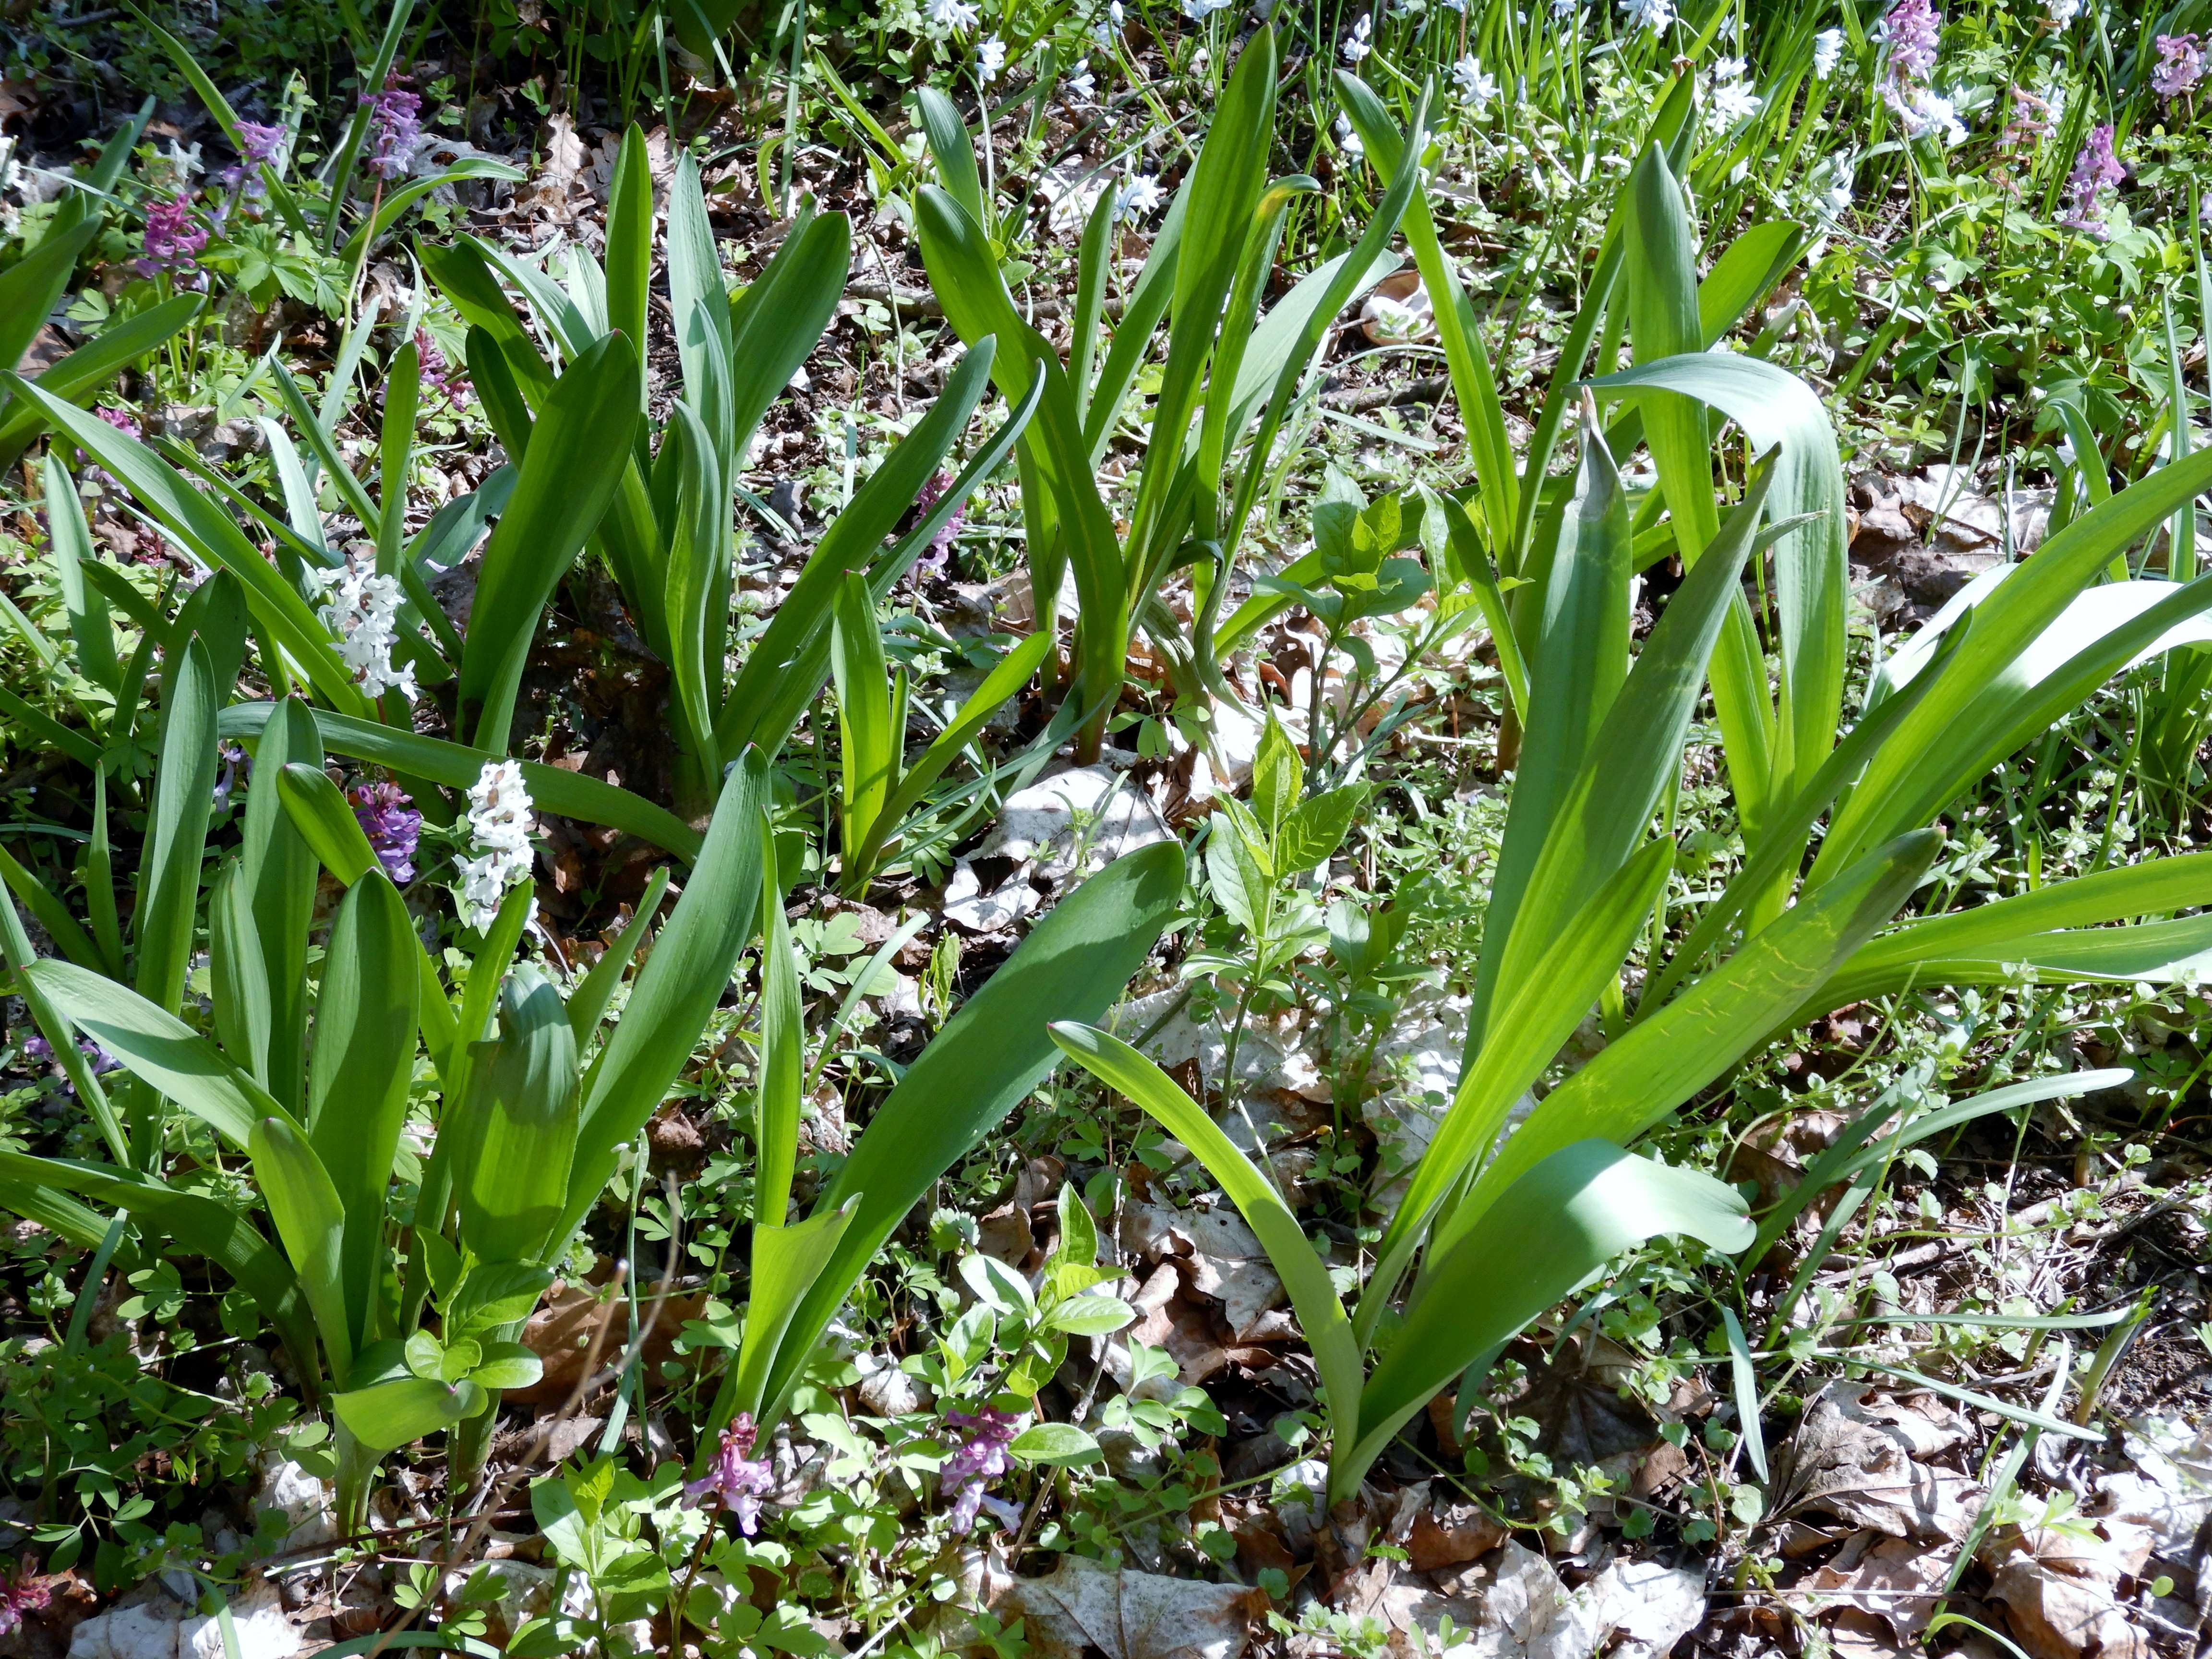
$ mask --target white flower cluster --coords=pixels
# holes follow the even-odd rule
[[[985,85],[995,82],[1002,72],[1006,58],[1007,49],[1005,42],[994,35],[981,42],[977,50],[977,69]]]
[[[1844,37],[1841,28],[1831,27],[1816,35],[1814,45],[1813,70],[1816,78],[1825,79],[1832,75],[1840,61],[1844,44]]]
[[[957,33],[976,26],[979,20],[977,5],[969,0],[927,0],[927,10],[930,22],[937,27]]]
[[[394,669],[390,654],[400,638],[397,621],[402,591],[397,579],[365,570],[349,558],[343,567],[309,570],[307,578],[319,592],[318,617],[334,635],[340,659],[366,694],[373,697],[396,687],[410,703],[419,696],[411,661]]]
[[[2081,0],[2048,0],[2047,15],[2053,28],[2065,29],[2081,15],[2082,8]]]
[[[1656,33],[1664,31],[1676,21],[1676,14],[1673,0],[1620,0],[1620,9],[1626,15],[1626,25],[1631,33],[1643,28]]]
[[[531,879],[533,854],[529,837],[533,828],[532,806],[517,761],[486,763],[468,793],[470,806],[466,819],[477,854],[457,860],[460,878],[454,890],[464,924],[481,933],[491,924],[508,889]]]
[[[1958,113],[1954,100],[1937,93],[1933,88],[1917,88],[1907,96],[1890,95],[1888,100],[1911,140],[1937,137],[1945,149],[1954,148],[1966,139],[1968,131]]]
[[[1227,9],[1236,0],[1182,0],[1183,12],[1187,18],[1193,22],[1204,22],[1216,13]]]
[[[1352,31],[1341,46],[1341,54],[1346,65],[1357,65],[1370,51],[1371,21],[1368,15],[1363,15],[1355,20]]]

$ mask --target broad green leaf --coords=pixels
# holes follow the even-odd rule
[[[46,368],[36,385],[48,398],[82,405],[126,365],[155,349],[192,320],[205,305],[204,295],[181,294],[106,328],[94,340]],[[19,453],[48,426],[51,416],[46,406],[27,400],[10,400],[5,381],[0,381],[0,467],[12,465]]]
[[[670,881],[669,866],[663,865],[655,867],[628,922],[569,995],[567,1012],[580,1050],[594,1035],[624,971],[643,945]]]
[[[1012,1439],[1007,1449],[1010,1454],[1026,1466],[1079,1467],[1099,1462],[1103,1454],[1093,1437],[1073,1424],[1045,1420],[1033,1425]]]
[[[380,869],[380,863],[350,805],[319,765],[289,760],[272,774],[276,796],[282,803],[289,823],[314,857],[343,884],[351,886],[368,872]]]
[[[453,1182],[460,1212],[459,1240],[477,1258],[488,1261],[538,1261],[568,1203],[580,1115],[575,1039],[557,991],[527,964],[511,969],[502,990],[497,1044],[477,1046],[472,1055],[459,1148],[454,1159]]]
[[[534,1352],[518,1341],[489,1341],[483,1346],[482,1358],[468,1376],[470,1381],[488,1390],[501,1391],[532,1387],[543,1377],[544,1363]]]
[[[1832,822],[1807,881],[1816,887],[1851,861],[1863,847],[1917,821],[1909,815],[1919,804],[1911,783],[1929,768],[1929,758],[1972,727],[1986,690],[2059,618],[2073,599],[2137,540],[2155,532],[2173,513],[2212,486],[2212,448],[2171,462],[2064,526],[1980,601],[1971,632],[1936,684],[1869,765],[1865,777]]]
[[[480,1413],[489,1403],[489,1395],[472,1380],[447,1384],[407,1376],[336,1395],[332,1402],[340,1421],[362,1445],[381,1454],[394,1451]]]
[[[266,969],[240,859],[226,859],[210,890],[207,910],[212,1014],[218,1039],[224,1054],[265,1088],[270,1084],[265,1069],[271,1016]]]
[[[1163,843],[1125,855],[1085,882],[1050,911],[913,1064],[865,1129],[817,1209],[830,1210],[858,1198],[852,1223],[793,1320],[778,1352],[765,1397],[772,1418],[797,1378],[816,1342],[891,1231],[950,1166],[975,1146],[1050,1071],[1056,1053],[1048,1027],[1054,1020],[1096,1021],[1139,966],[1176,908],[1183,883],[1183,854],[1179,845]]]
[[[865,574],[854,571],[846,575],[837,599],[832,632],[832,666],[837,692],[841,776],[841,835],[844,845],[856,852],[867,842],[895,781],[901,732],[894,725],[894,703],[904,699],[894,696],[871,591]]]
[[[1741,426],[1756,453],[1773,453],[1766,510],[1772,520],[1808,520],[1780,537],[1773,546],[1774,599],[1782,674],[1771,790],[1775,805],[1787,799],[1814,773],[1833,744],[1842,708],[1848,587],[1846,504],[1841,460],[1829,413],[1817,393],[1800,378],[1762,360],[1724,352],[1703,351],[1648,362],[1591,383],[1601,398],[1659,386],[1718,410]]]
[[[654,207],[653,187],[647,161],[645,135],[635,121],[624,131],[611,178],[605,239],[606,310],[609,329],[623,336],[636,353],[642,354],[647,345],[648,294],[653,262]],[[642,398],[642,378],[635,383]]]
[[[252,1124],[248,1140],[255,1175],[275,1226],[314,1315],[333,1378],[347,1376],[360,1329],[350,1304],[366,1305],[374,1283],[353,1283],[345,1258],[346,1219],[337,1189],[308,1141],[288,1119],[270,1115]],[[362,1265],[372,1275],[381,1264],[374,1255]]]
[[[1250,789],[1250,806],[1271,843],[1279,836],[1284,822],[1298,805],[1304,790],[1304,771],[1302,759],[1270,708],[1267,710],[1253,765]]]
[[[1490,1033],[1466,1062],[1450,1109],[1438,1125],[1377,1249],[1379,1264],[1359,1310],[1363,1331],[1371,1331],[1411,1250],[1438,1205],[1489,1152],[1511,1108],[1553,1060],[1616,975],[1651,913],[1672,869],[1673,843],[1656,839],[1632,857],[1551,940],[1535,969],[1514,988]]]
[[[1329,1498],[1337,1502],[1355,1493],[1360,1479],[1402,1426],[1435,1394],[1470,1366],[1486,1366],[1502,1346],[1607,1262],[1654,1235],[1688,1235],[1721,1250],[1741,1250],[1754,1232],[1742,1200],[1730,1188],[1698,1171],[1673,1169],[1635,1157],[1601,1139],[1580,1139],[1559,1148],[1519,1174],[1455,1245],[1443,1249],[1430,1267],[1420,1294],[1359,1399],[1358,1443],[1337,1443],[1331,1462]]]
[[[1324,864],[1340,848],[1369,793],[1364,784],[1353,784],[1330,790],[1299,804],[1283,823],[1273,847],[1273,862],[1279,877],[1297,875]]]
[[[750,1280],[750,1300],[737,1364],[727,1373],[708,1421],[718,1431],[738,1411],[751,1412],[759,1421],[770,1372],[786,1332],[805,1297],[836,1252],[859,1200],[857,1196],[789,1225],[757,1221],[753,1231]]]
[[[696,161],[687,149],[679,156],[666,201],[666,265],[672,317],[679,319],[703,320],[708,333],[696,335],[690,326],[678,325],[677,343],[686,396],[696,408],[704,408],[704,356],[712,345],[720,347],[722,362],[727,365],[732,346],[726,289],[714,232],[708,216]],[[729,418],[727,410],[708,410],[708,425]]]
[[[1124,1041],[1079,1022],[1060,1022],[1051,1027],[1052,1040],[1108,1086],[1127,1096],[1192,1152],[1234,1204],[1258,1238],[1289,1295],[1326,1391],[1333,1434],[1340,1443],[1350,1443],[1358,1431],[1362,1372],[1361,1353],[1323,1258],[1312,1247],[1273,1182],[1256,1167],[1183,1090],[1142,1054]]]
[[[979,225],[988,225],[989,216],[975,160],[972,135],[951,100],[938,89],[925,84],[915,88],[915,107],[942,185]]]
[[[708,428],[688,403],[679,399],[672,410],[661,463],[674,465],[678,484],[663,529],[667,538],[665,587],[661,609],[679,712],[688,731],[684,746],[698,750],[698,764],[710,775],[718,769],[713,743],[720,653],[708,663],[709,616],[714,603],[726,599],[728,493]],[[702,375],[719,386],[719,376],[708,367]],[[717,362],[711,349],[705,361],[710,365]]]
[[[1009,651],[984,678],[940,734],[904,773],[877,820],[867,844],[862,848],[858,863],[864,871],[872,872],[890,839],[902,833],[907,821],[928,790],[1003,707],[1014,699],[1033,678],[1057,643],[1048,632],[1031,635]]]
[[[317,1002],[307,1121],[307,1136],[334,1185],[345,1216],[345,1278],[356,1341],[367,1340],[372,1294],[384,1256],[385,1200],[405,1117],[415,1054],[418,1003],[422,984],[417,964],[422,950],[404,902],[388,878],[374,868],[351,883],[331,927]]]
[[[1112,1296],[1080,1295],[1069,1297],[1058,1304],[1046,1317],[1045,1324],[1051,1330],[1076,1335],[1099,1337],[1120,1331],[1136,1320],[1136,1311],[1127,1304]]]
[[[1574,783],[1545,829],[1516,903],[1502,914],[1495,890],[1485,926],[1467,1041],[1470,1057],[1486,1039],[1492,998],[1510,994],[1567,921],[1643,842],[1650,819],[1676,769],[1706,669],[1731,605],[1739,602],[1738,581],[1763,501],[1767,473],[1759,471],[1718,540],[1692,568],[1649,638],[1582,760]]]
[[[0,276],[0,364],[12,367],[21,360],[64,295],[78,258],[103,227],[99,215],[86,216],[82,199],[71,195],[34,247]]]
[[[788,234],[759,276],[730,307],[732,390],[731,444],[745,445],[770,404],[783,392],[819,342],[843,295],[850,264],[850,221],[842,213],[811,216]],[[732,471],[742,464],[742,456],[733,452],[724,463]]]

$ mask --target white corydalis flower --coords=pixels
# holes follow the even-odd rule
[[[1498,93],[1498,84],[1494,76],[1486,72],[1473,55],[1462,57],[1454,65],[1451,73],[1455,90],[1474,114],[1480,115]]]
[[[1910,139],[1936,137],[1947,150],[1964,142],[1968,133],[1953,100],[1927,87],[1916,89],[1909,98],[1890,100]]]
[[[1816,78],[1826,79],[1832,74],[1840,61],[1844,43],[1844,33],[1840,28],[1832,27],[1821,32],[1815,37],[1813,58],[1813,70]]]
[[[410,704],[419,696],[411,661],[394,668],[390,653],[401,639],[397,621],[402,595],[398,579],[376,574],[373,568],[364,570],[349,558],[343,567],[309,570],[308,580],[319,590],[318,617],[334,636],[338,657],[365,693],[373,697],[396,688]]]
[[[533,853],[529,837],[534,827],[533,808],[517,761],[486,762],[475,785],[469,788],[466,822],[476,852],[456,861],[459,878],[454,889],[464,924],[480,933],[490,926],[507,890],[531,879]]]

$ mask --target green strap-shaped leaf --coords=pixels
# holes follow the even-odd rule
[[[483,550],[460,678],[462,699],[482,708],[472,734],[478,748],[503,753],[523,668],[545,603],[605,512],[631,455],[629,436],[639,416],[638,356],[626,338],[610,337],[588,348],[561,376],[540,411],[508,507]]]
[[[865,574],[848,573],[837,599],[832,633],[832,665],[838,700],[838,728],[841,754],[841,836],[849,858],[868,842],[895,782],[901,732],[894,729],[892,690],[871,590]]]
[[[1550,1094],[1505,1141],[1467,1199],[1438,1224],[1432,1249],[1449,1249],[1521,1175],[1563,1146],[1592,1137],[1626,1145],[1664,1118],[1764,1039],[1847,955],[1893,914],[1918,882],[1941,845],[1940,833],[1923,830],[1887,843],[1814,897],[1802,898],[1652,1018],[1634,1027]]]
[[[1193,1153],[1236,1206],[1261,1243],[1289,1295],[1327,1393],[1332,1439],[1340,1446],[1358,1438],[1363,1371],[1360,1350],[1325,1262],[1310,1242],[1273,1181],[1258,1169],[1183,1090],[1140,1052],[1120,1038],[1086,1024],[1063,1021],[1049,1028],[1057,1046],[1109,1087],[1128,1097]]]
[[[931,787],[992,718],[1027,685],[1057,643],[1048,633],[1035,633],[1018,644],[992,669],[945,727],[904,774],[876,821],[859,856],[860,869],[872,872],[890,838],[902,832],[905,823]]]
[[[666,551],[663,607],[672,674],[684,726],[684,746],[697,751],[697,763],[709,776],[719,770],[714,744],[716,686],[710,683],[710,615],[716,599],[722,599],[729,562],[727,547],[728,494],[710,434],[687,401],[678,399],[672,411],[661,461],[674,465],[679,481],[676,498],[663,526]],[[718,680],[721,653],[716,631],[711,665]]]
[[[134,924],[137,950],[136,985],[141,995],[172,1013],[180,1006],[193,939],[203,857],[217,761],[216,728],[219,696],[204,641],[189,639],[170,684],[163,714],[163,732]]]
[[[1685,194],[1660,145],[1648,145],[1636,164],[1629,185],[1632,210],[1627,222],[1627,301],[1638,365],[1704,349],[1695,276],[1696,234]],[[1711,662],[1713,690],[1731,777],[1747,830],[1753,841],[1770,790],[1774,714],[1766,692],[1761,652],[1747,606],[1733,605]],[[1655,463],[1685,566],[1694,564],[1719,532],[1705,410],[1683,393],[1663,390],[1646,393],[1641,406],[1644,435]]]
[[[1632,856],[1551,941],[1537,969],[1517,986],[1484,1041],[1465,1066],[1450,1107],[1437,1130],[1376,1251],[1379,1264],[1360,1306],[1362,1333],[1373,1330],[1382,1302],[1370,1312],[1370,1297],[1390,1296],[1406,1260],[1437,1207],[1489,1151],[1514,1103],[1554,1059],[1620,969],[1659,898],[1673,867],[1673,842],[1662,837]]]
[[[137,1077],[208,1124],[234,1146],[243,1150],[253,1123],[264,1116],[283,1115],[283,1109],[250,1076],[225,1060],[215,1046],[173,1015],[114,981],[72,964],[48,959],[32,963],[23,975],[45,994],[54,1007]]]
[[[795,1224],[785,1225],[757,1221],[752,1232],[746,1321],[737,1364],[726,1375],[700,1443],[704,1449],[737,1411],[760,1416],[770,1366],[801,1301],[834,1256],[859,1201],[856,1195],[834,1209],[824,1209]]]
[[[703,412],[711,428],[732,419],[732,410],[710,409],[704,400],[703,357],[711,344],[719,346],[723,364],[729,363],[732,345],[726,286],[696,161],[687,149],[679,158],[667,197],[666,266],[672,316],[678,320],[678,348],[686,398]],[[702,319],[706,332],[695,335],[687,320]]]
[[[609,328],[623,336],[641,354],[647,340],[647,306],[653,255],[654,209],[653,184],[647,161],[645,135],[634,121],[625,131],[616,161],[609,191],[605,245],[606,305]],[[642,397],[642,378],[636,383]]]
[[[541,811],[613,828],[662,848],[689,861],[698,854],[699,834],[658,805],[600,779],[525,760],[520,763],[532,802]],[[477,782],[483,765],[503,758],[496,754],[363,720],[315,710],[316,723],[325,744],[332,751],[458,790]],[[270,703],[235,704],[223,711],[219,729],[225,738],[258,737],[269,715]]]
[[[1978,720],[1986,692],[2114,560],[2212,485],[2212,448],[2175,460],[2067,525],[1980,600],[1972,629],[1936,684],[1869,764],[1865,777],[1832,821],[1807,881],[1816,887],[1852,860],[1864,846],[1912,823],[1920,799],[1911,785],[1937,754]]]
[[[585,1082],[581,1116],[565,1211],[551,1246],[556,1252],[596,1201],[614,1167],[617,1149],[630,1140],[665,1097],[727,987],[738,957],[752,939],[762,890],[760,815],[767,802],[767,764],[756,750],[733,763],[726,776],[703,847],[674,910],[635,983],[618,1024]]]
[[[1163,842],[1119,858],[1055,906],[915,1061],[872,1120],[818,1207],[827,1211],[859,1198],[853,1221],[793,1321],[777,1355],[765,1397],[771,1419],[795,1382],[818,1338],[892,1230],[951,1164],[973,1148],[1048,1073],[1058,1053],[1047,1028],[1054,1021],[1096,1022],[1139,966],[1177,908],[1185,875],[1181,847]]]
[[[263,729],[254,755],[259,775],[270,787],[248,790],[241,850],[241,878],[250,901],[269,1008],[268,1048],[255,1073],[288,1110],[304,1114],[307,1012],[307,950],[317,886],[318,859],[284,806],[281,780],[290,764],[301,764],[320,775],[322,748],[313,714],[301,701],[286,698]]]
[[[314,687],[337,710],[350,714],[366,714],[367,705],[331,646],[327,631],[305,602],[222,510],[136,440],[46,392],[39,384],[9,380],[20,394],[35,404],[59,431],[94,457],[149,514],[207,562],[230,572],[243,585],[251,612],[272,641],[305,670]]]
[[[240,861],[234,856],[224,860],[209,896],[208,922],[212,1012],[217,1037],[225,1055],[267,1088],[265,1066],[271,1015],[260,936],[252,919],[249,893],[241,874]]]
[[[1691,570],[1648,640],[1582,761],[1574,785],[1546,827],[1518,895],[1502,910],[1496,895],[1486,920],[1469,1019],[1468,1052],[1480,1051],[1494,998],[1510,994],[1570,917],[1639,844],[1668,781],[1674,775],[1698,694],[1730,606],[1738,601],[1740,573],[1750,552],[1769,474],[1759,469],[1722,534]]]
[[[49,366],[38,379],[38,386],[48,397],[71,404],[83,404],[126,365],[157,348],[196,317],[206,301],[199,295],[182,295],[171,298],[106,328],[93,341]],[[0,466],[8,466],[48,424],[50,417],[44,406],[27,401],[11,401],[6,383],[0,385]]]
[[[1741,1250],[1754,1234],[1742,1200],[1733,1189],[1702,1172],[1669,1168],[1632,1155],[1604,1139],[1571,1141],[1516,1175],[1475,1224],[1431,1262],[1419,1297],[1369,1380],[1359,1407],[1360,1437],[1356,1446],[1337,1446],[1331,1460],[1329,1497],[1333,1503],[1354,1495],[1360,1478],[1407,1419],[1462,1370],[1487,1362],[1504,1343],[1613,1257],[1656,1235],[1688,1235],[1724,1251]]]
[[[989,216],[975,155],[973,137],[952,101],[937,88],[925,85],[915,89],[915,107],[942,185],[980,225],[988,224]]]
[[[756,1170],[754,1216],[757,1225],[780,1229],[785,1223],[794,1170],[804,1084],[805,1036],[800,989],[770,823],[763,817],[760,832],[763,861],[761,1052],[755,1111]]]
[[[45,461],[46,499],[57,583],[76,653],[76,665],[84,677],[116,696],[121,694],[122,666],[115,653],[112,622],[101,592],[86,582],[82,568],[96,560],[76,486],[58,453],[50,452]]]
[[[1804,517],[1809,521],[1783,534],[1773,546],[1776,617],[1782,675],[1769,806],[1785,801],[1812,776],[1833,745],[1842,708],[1848,587],[1846,506],[1840,457],[1829,415],[1819,395],[1800,378],[1758,358],[1703,350],[1645,363],[1591,383],[1601,397],[1662,387],[1722,412],[1741,427],[1757,453],[1774,453],[1766,510],[1775,522]]]
[[[668,866],[656,866],[629,921],[610,946],[605,950],[570,995],[566,1007],[580,1048],[591,1040],[626,969],[642,945],[671,879]]]

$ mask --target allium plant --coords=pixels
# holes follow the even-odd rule
[[[457,861],[460,878],[455,890],[465,925],[479,932],[489,927],[507,890],[529,880],[534,854],[529,838],[534,825],[532,804],[525,787],[519,762],[485,763],[477,783],[470,787],[466,822],[477,852]]]

